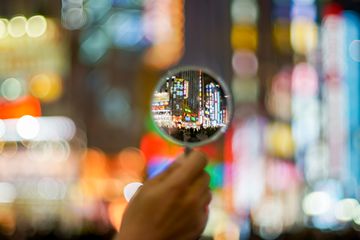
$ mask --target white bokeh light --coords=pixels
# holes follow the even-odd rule
[[[1,18],[0,21],[0,39],[4,38],[8,36],[8,32],[7,28],[9,21],[7,19]]]
[[[0,125],[0,137],[2,141],[8,142],[14,141],[16,142],[24,140],[49,141],[61,142],[62,141],[70,141],[75,135],[77,130],[74,122],[70,118],[59,116],[44,117],[40,117],[24,116],[24,118],[16,119],[7,119],[1,120],[4,125],[5,126],[1,127]],[[7,130],[4,132],[3,127],[4,127]]]
[[[355,61],[360,62],[360,40],[356,40],[352,41],[349,47],[349,53],[351,58]]]
[[[324,214],[330,210],[331,206],[332,206],[333,200],[330,195],[326,192],[318,191],[320,192],[313,192],[309,194],[304,198],[302,206],[303,207],[303,211],[308,215],[314,215],[312,216],[320,215]]]
[[[0,89],[1,94],[6,100],[11,101],[15,100],[20,97],[23,93],[23,87],[22,83],[19,79],[15,78],[8,78],[2,82]]]
[[[348,198],[349,199],[344,199],[340,201],[337,202],[335,206],[335,215],[336,219],[340,221],[345,222],[349,221],[353,219],[353,215],[356,210],[359,206],[359,204],[357,200]]]
[[[10,20],[8,27],[8,32],[12,37],[17,38],[24,36],[26,33],[26,25],[27,21],[25,17],[23,16],[16,16]]]
[[[129,202],[135,194],[137,191],[143,184],[139,182],[134,182],[130,183],[125,186],[123,191],[124,195],[125,198],[127,202]]]
[[[31,37],[34,38],[42,36],[46,31],[47,29],[47,21],[45,17],[40,15],[36,15],[28,19],[26,27],[27,34]]]
[[[0,119],[0,139],[4,136],[6,131],[6,127],[4,121]]]
[[[355,224],[360,226],[360,205],[358,205],[353,211],[352,218]]]
[[[66,192],[66,187],[64,182],[51,178],[41,178],[37,184],[37,191],[40,197],[47,200],[55,200],[64,199]]]
[[[85,25],[87,20],[87,16],[82,7],[80,8],[71,8],[63,12],[63,18],[62,16],[63,24],[67,29],[72,30],[79,29]]]
[[[10,183],[4,182],[0,182],[0,203],[11,203],[16,199],[16,195],[17,195],[15,187]]]
[[[40,129],[40,125],[37,119],[34,117],[27,115],[25,115],[18,120],[16,127],[17,132],[22,139],[29,140],[34,139],[38,136]]]

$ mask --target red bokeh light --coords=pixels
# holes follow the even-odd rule
[[[26,96],[14,101],[7,101],[3,99],[0,98],[0,119],[20,118],[21,117],[25,115],[30,115],[36,117],[42,116],[41,115],[41,108],[40,101],[37,99],[31,96]]]

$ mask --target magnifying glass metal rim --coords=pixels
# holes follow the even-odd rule
[[[207,144],[216,140],[223,134],[226,132],[232,121],[233,115],[233,99],[232,94],[228,86],[218,74],[206,67],[191,65],[189,66],[184,66],[176,67],[168,71],[161,77],[159,82],[156,85],[152,92],[153,93],[157,90],[163,85],[166,80],[166,78],[177,74],[183,71],[198,71],[200,70],[210,76],[216,81],[218,82],[225,96],[227,96],[226,102],[226,106],[228,110],[229,118],[228,116],[228,121],[225,126],[222,127],[218,130],[211,136],[207,139],[201,141],[195,142],[191,142],[181,141],[172,136],[164,131],[161,127],[159,127],[154,118],[154,114],[151,109],[151,118],[154,125],[158,133],[165,139],[175,144],[192,148],[202,146]],[[154,100],[154,95],[152,93],[151,106]]]

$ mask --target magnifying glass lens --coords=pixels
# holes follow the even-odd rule
[[[183,68],[169,72],[161,79],[155,89],[152,101],[152,116],[155,124],[165,138],[182,145],[189,146],[197,146],[205,144],[213,140],[226,130],[231,118],[231,99],[229,91],[227,87],[221,79],[208,70],[200,68]]]

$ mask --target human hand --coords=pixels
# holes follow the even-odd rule
[[[197,151],[193,151],[187,156],[182,155],[165,171],[147,182],[142,186],[131,200],[124,214],[119,234],[119,240],[173,240],[177,239],[186,240],[190,240],[197,239],[201,234],[206,224],[208,216],[208,212],[207,207],[211,200],[211,193],[209,187],[210,176],[203,170],[207,163],[207,159],[205,155]]]

